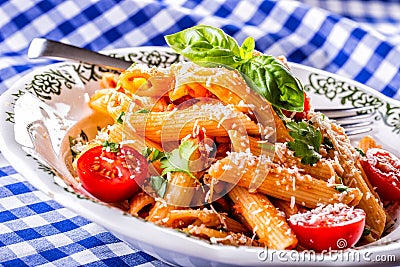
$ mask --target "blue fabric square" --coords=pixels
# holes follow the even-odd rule
[[[1,211],[0,214],[0,223],[4,223],[5,222],[15,220],[19,218],[16,216],[11,212],[6,210],[7,211]],[[1,194],[1,190],[0,193],[0,197],[4,197]]]
[[[65,257],[68,256],[68,255],[56,248],[53,249],[44,251],[39,254],[47,260],[47,261],[51,262]]]
[[[363,68],[358,74],[358,75],[354,78],[358,81],[362,83],[364,83],[369,80],[372,75],[371,72],[370,73],[367,69]]]
[[[38,232],[33,229],[21,229],[23,230],[19,230],[15,231],[16,234],[25,240],[30,240],[40,238],[43,236],[38,233]]]
[[[71,220],[63,220],[58,222],[52,223],[52,226],[59,230],[61,232],[65,232],[73,230],[79,227],[80,226],[78,226],[70,221]]]
[[[1,262],[2,266],[7,267],[20,267],[29,266],[29,265],[20,259],[16,258],[17,259],[13,259],[2,263]]]
[[[26,184],[22,182],[18,182],[16,183],[5,186],[8,189],[15,195],[24,194],[32,191],[30,186],[29,188]]]

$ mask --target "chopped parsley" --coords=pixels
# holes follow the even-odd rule
[[[335,190],[339,191],[340,193],[347,192],[349,191],[349,187],[345,185],[341,184],[339,184],[335,186]]]
[[[150,113],[150,110],[146,109],[139,109],[141,110],[138,110],[134,113],[143,114]]]
[[[334,150],[334,146],[331,140],[332,139],[327,138],[329,137],[324,137],[323,140],[323,144],[325,147],[327,151],[332,150]]]
[[[361,156],[364,157],[365,156],[365,152],[361,149],[356,147],[356,149],[355,147],[356,151],[358,151]]]
[[[362,233],[363,236],[367,236],[371,233],[371,229],[367,227],[365,227],[363,231],[363,235]]]
[[[123,110],[118,116],[116,119],[116,122],[120,124],[123,124],[123,118],[125,114],[125,113]]]
[[[70,149],[72,155],[74,158],[82,151],[77,150],[76,147],[79,143],[83,145],[89,141],[89,139],[86,133],[82,130],[81,130],[80,134],[75,138],[71,136],[68,137],[69,141]]]
[[[304,122],[296,122],[292,121],[287,123],[286,126],[289,130],[289,135],[295,140],[288,143],[288,148],[293,151],[294,151],[294,155],[301,158],[301,163],[311,165],[316,163],[322,157],[319,153],[320,148],[322,139],[322,135],[320,131],[314,128],[311,124]]]
[[[120,147],[119,143],[111,142],[110,142],[106,140],[102,143],[103,149],[104,150],[111,152],[119,152],[119,147]]]
[[[191,141],[186,140],[181,143],[178,148],[170,152],[166,153],[166,157],[161,160],[161,168],[163,168],[163,171],[161,175],[165,175],[166,173],[173,172],[182,172],[186,173],[193,178],[195,178],[193,174],[190,171],[189,167],[190,157],[195,151],[199,146]]]
[[[155,161],[160,160],[161,164],[161,167],[163,170],[160,176],[150,176],[150,184],[157,194],[158,196],[163,197],[166,191],[168,183],[167,179],[163,177],[166,174],[172,172],[183,172],[187,174],[191,177],[197,180],[195,176],[190,172],[189,164],[191,156],[198,147],[198,145],[191,141],[183,141],[178,147],[170,152],[163,152],[156,149],[147,147],[142,150],[142,154],[151,162]]]
[[[168,182],[167,179],[166,179],[161,176],[151,176],[150,179],[150,184],[157,194],[159,196],[162,198],[164,197],[167,187]]]
[[[142,149],[142,155],[147,158],[150,163],[154,162],[158,160],[160,160],[166,156],[165,153],[155,148],[152,148],[146,147]]]

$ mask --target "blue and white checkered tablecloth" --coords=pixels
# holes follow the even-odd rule
[[[95,0],[64,1],[60,0],[12,1],[0,0],[0,93],[4,92],[18,79],[28,71],[41,65],[48,64],[47,60],[32,61],[27,58],[27,48],[33,37],[45,37],[96,50],[148,45],[166,46],[163,36],[197,24],[207,24],[220,27],[241,42],[249,35],[255,38],[258,50],[276,55],[286,55],[289,60],[333,72],[359,81],[395,99],[400,99],[400,1],[322,0],[282,1],[256,0],[249,1],[227,0],[199,0],[143,1]],[[60,205],[33,187],[0,155],[0,266],[61,266],[161,266],[165,264],[123,242],[100,226],[85,219]]]

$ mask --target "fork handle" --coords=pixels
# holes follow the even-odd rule
[[[99,65],[110,69],[114,69],[119,71],[124,70],[130,67],[132,63],[124,60],[112,57],[105,55],[86,49],[63,43],[56,41],[43,38],[34,38],[31,42],[28,51],[28,57],[31,59],[35,59],[44,57],[58,59],[65,59]]]

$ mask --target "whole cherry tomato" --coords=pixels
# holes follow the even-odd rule
[[[382,199],[387,200],[400,200],[400,159],[391,153],[383,149],[377,148],[372,148],[367,150],[365,157],[361,158],[360,162],[362,167],[367,175],[368,179],[379,195]]]
[[[299,242],[299,244],[308,249],[320,252],[323,251],[342,249],[353,247],[358,241],[364,232],[366,213],[361,209],[355,209],[341,203],[336,204],[332,204],[322,207],[318,207],[308,212],[292,215],[289,219],[289,224],[296,236]]]
[[[140,189],[139,185],[146,177],[148,169],[148,164],[146,158],[133,148],[126,145],[118,146],[115,152],[101,146],[96,146],[83,153],[77,160],[77,172],[83,187],[95,197],[104,202],[119,202],[129,198],[135,194]]]

